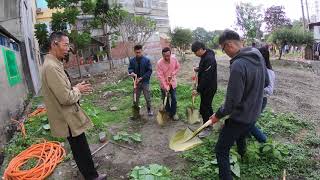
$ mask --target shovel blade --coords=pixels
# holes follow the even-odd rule
[[[202,143],[202,142],[197,136],[193,137],[194,133],[188,128],[184,130],[180,130],[170,139],[169,148],[175,151],[183,151],[188,150]]]
[[[188,107],[186,111],[187,113],[187,120],[189,124],[194,124],[200,122],[199,114],[198,110],[197,110],[192,107]]]
[[[167,116],[165,111],[161,110],[159,110],[159,111],[156,118],[159,125],[162,126],[164,125],[167,120]]]

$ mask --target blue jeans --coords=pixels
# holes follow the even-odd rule
[[[252,126],[251,130],[250,131],[251,135],[255,137],[257,141],[261,143],[265,143],[267,139],[266,135],[255,125],[255,122]],[[263,99],[262,108],[261,112],[263,112],[264,108],[265,109],[267,103],[267,99],[265,96]]]
[[[177,106],[176,93],[176,89],[175,89],[171,87],[169,91],[170,97],[171,95],[170,99],[170,103],[169,104],[169,99],[168,97],[167,102],[165,106],[166,112],[168,112],[170,117],[173,117],[176,113]],[[162,95],[162,100],[164,100],[165,94],[165,90],[161,89]],[[170,105],[171,102],[171,107]]]

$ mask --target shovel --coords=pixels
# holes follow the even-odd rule
[[[196,96],[192,95],[192,103],[191,107],[187,107],[186,111],[187,115],[187,120],[189,124],[194,124],[198,122],[200,122],[199,115],[199,111],[195,109],[194,105],[195,97]],[[197,89],[197,75],[195,71],[193,71],[194,73],[192,77],[193,86],[193,90]]]
[[[137,107],[136,108],[135,104],[137,101],[137,78],[138,80],[136,73],[133,77],[132,75],[133,82],[133,86],[134,92],[133,96],[134,106],[133,104],[132,109],[133,117],[135,118],[139,118],[140,114],[140,108],[139,106]]]
[[[188,150],[196,146],[201,144],[203,142],[197,136],[202,130],[211,124],[211,121],[207,121],[207,122],[197,129],[196,131],[192,132],[193,131],[189,128],[188,128],[184,130],[178,130],[175,135],[171,137],[169,144],[170,149],[171,149],[177,152],[178,151],[183,151]]]
[[[189,108],[188,106],[186,111],[187,115],[187,120],[189,124],[194,124],[198,122],[200,122],[199,113],[200,112],[196,109],[195,108],[194,106],[195,96],[192,95],[192,104]]]
[[[168,93],[167,91],[162,105],[157,115],[157,121],[160,126],[164,125],[164,123],[168,120],[168,116],[165,109],[165,106],[167,102],[168,98]]]
[[[134,98],[133,96],[134,99],[134,102],[138,101],[137,100],[137,75],[136,74],[132,77],[133,81],[134,94]]]

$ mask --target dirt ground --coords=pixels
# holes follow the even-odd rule
[[[189,126],[180,121],[176,122],[171,122],[164,127],[159,127],[154,118],[148,118],[138,121],[130,121],[126,124],[114,125],[108,128],[110,133],[113,134],[127,126],[127,132],[139,132],[142,136],[142,143],[138,144],[124,144],[134,149],[132,150],[110,143],[103,149],[96,154],[95,161],[99,163],[98,171],[108,174],[109,180],[127,179],[127,176],[131,169],[138,165],[145,165],[153,163],[161,164],[175,170],[183,169],[186,162],[175,153],[168,148],[169,139],[178,129],[182,129]],[[275,63],[273,67],[276,74],[276,85],[274,95],[269,99],[268,106],[277,112],[290,112],[295,114],[307,121],[313,121],[316,125],[320,133],[320,128],[319,124],[320,120],[320,96],[319,89],[320,85],[319,76],[307,69],[300,68],[295,66],[282,66]],[[229,62],[226,57],[217,57],[218,67],[218,83],[220,87],[224,89],[227,85],[229,73]],[[194,57],[192,61],[190,59],[181,64],[181,71],[178,77],[180,82],[184,82],[189,83],[192,75],[192,67],[198,63],[198,58]],[[55,171],[54,177],[72,177],[79,180],[80,176],[74,176],[77,169],[65,168],[70,167],[70,163],[66,163]],[[114,71],[123,75],[126,73],[126,67]],[[94,144],[90,146],[93,151],[102,144]],[[99,78],[100,80],[92,81],[97,85],[105,82]],[[115,78],[107,82],[117,81],[116,74],[113,73]],[[145,117],[146,112],[143,112]]]

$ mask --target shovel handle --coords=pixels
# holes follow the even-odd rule
[[[137,75],[135,74],[136,75],[132,76],[133,81],[134,95],[134,102],[138,101],[137,100],[136,94],[137,82]]]
[[[167,94],[164,99],[163,104],[164,106],[167,102]]]
[[[194,107],[195,97],[196,96],[192,95],[192,107]]]
[[[193,133],[193,138],[195,136],[205,128],[212,124],[211,120],[209,119],[208,121],[199,128]]]
[[[211,124],[212,124],[211,120],[208,120],[207,122],[200,127],[193,133],[191,137],[186,140],[187,141],[193,138],[199,134],[202,130]]]

